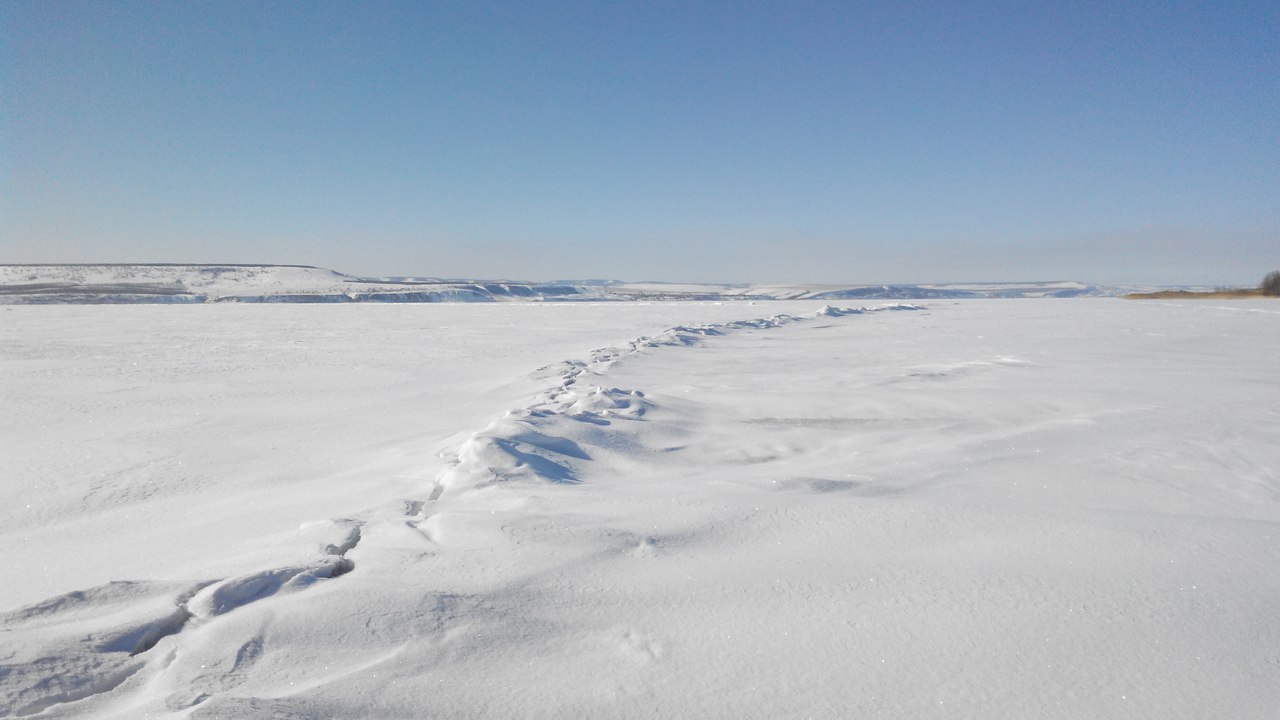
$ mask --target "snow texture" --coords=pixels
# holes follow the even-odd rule
[[[1207,304],[1048,299],[952,301],[856,308],[780,302],[753,320],[745,303],[624,303],[378,306],[0,307],[0,387],[6,400],[0,534],[13,568],[0,591],[0,717],[498,717],[1270,718],[1280,703],[1280,392],[1271,362],[1280,350],[1280,311],[1265,300]]]

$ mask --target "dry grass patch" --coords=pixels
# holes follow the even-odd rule
[[[1145,293],[1132,293],[1121,296],[1126,299],[1251,299],[1267,297],[1260,289],[1234,289],[1200,292],[1180,290],[1170,290]]]

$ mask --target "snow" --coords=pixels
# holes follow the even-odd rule
[[[305,266],[242,265],[115,265],[0,265],[0,284],[42,283],[72,285],[103,285],[152,287],[213,294],[240,292],[245,294],[274,292],[283,287],[298,290],[335,292],[360,279],[330,270]]]
[[[54,717],[780,717],[1271,718],[1280,697],[1280,399],[1273,361],[1280,352],[1280,309],[1272,302],[1177,303],[1046,299],[947,301],[841,309],[811,302],[342,305],[0,306],[0,436],[6,449],[0,488],[0,538],[12,568],[0,588],[0,715]]]
[[[631,283],[608,280],[548,283],[418,278],[361,278],[330,270],[308,266],[253,265],[110,264],[104,265],[0,265],[0,304],[190,304],[224,302],[278,303],[425,302],[561,301],[756,300],[847,300],[976,297],[1117,296],[1126,290],[1073,282],[991,283],[976,285],[737,285],[640,282]]]

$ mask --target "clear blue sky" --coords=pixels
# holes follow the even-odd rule
[[[1280,2],[966,2],[699,3],[51,2],[12,0],[0,5],[0,262],[260,262],[316,264],[359,274],[789,282],[903,282],[1056,279],[1120,282],[1254,284],[1280,263]]]

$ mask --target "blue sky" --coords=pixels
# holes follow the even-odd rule
[[[744,282],[916,282],[1059,279],[1117,282],[1252,284],[1280,264],[1280,2],[1229,3],[876,3],[479,3],[7,2],[0,11],[0,262],[259,262],[316,264],[354,273],[536,279],[593,277]]]

